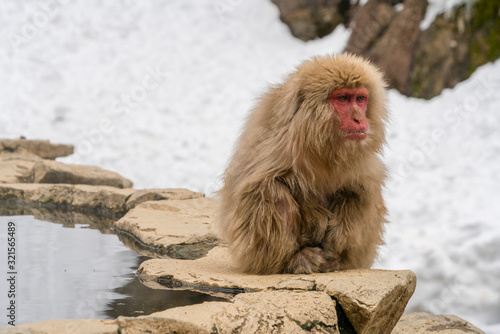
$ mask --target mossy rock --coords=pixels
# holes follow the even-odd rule
[[[500,56],[500,1],[496,0],[478,0],[469,8],[464,5],[454,8],[451,13],[439,15],[427,30],[421,33],[415,52],[415,59],[410,79],[410,96],[429,99],[440,94],[443,89],[453,87],[458,83],[468,78],[480,66],[488,62],[497,60]]]

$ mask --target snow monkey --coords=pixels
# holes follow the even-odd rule
[[[301,274],[357,268],[369,268],[375,259],[378,245],[382,244],[383,227],[387,211],[381,193],[387,171],[379,156],[385,137],[384,126],[387,115],[385,104],[385,84],[381,72],[368,61],[354,55],[342,54],[315,57],[303,63],[280,84],[270,88],[251,112],[224,175],[224,185],[219,192],[220,206],[216,220],[219,232],[228,244],[231,255],[237,266],[244,272],[258,274],[290,273]]]

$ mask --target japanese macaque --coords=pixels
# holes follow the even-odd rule
[[[386,169],[379,157],[385,138],[384,126],[387,116],[385,105],[385,84],[381,72],[368,61],[354,55],[344,54],[316,57],[302,63],[284,82],[267,90],[251,113],[224,176],[224,185],[219,192],[220,206],[216,220],[219,232],[227,243],[234,262],[243,272],[258,274],[290,273],[303,274],[357,268],[369,268],[375,259],[378,245],[382,244],[383,225],[386,221],[386,209],[381,193],[386,175]]]

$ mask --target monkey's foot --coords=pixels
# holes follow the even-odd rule
[[[286,273],[299,274],[308,274],[316,272],[320,272],[320,268],[325,261],[324,256],[324,249],[317,247],[306,247],[297,252],[293,257],[285,270]]]

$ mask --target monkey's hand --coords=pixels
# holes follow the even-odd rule
[[[320,272],[320,268],[325,264],[324,251],[321,247],[304,247],[294,255],[290,261],[285,271],[286,273],[299,274],[309,274],[315,272]]]
[[[343,224],[336,219],[329,220],[328,225],[322,244],[322,246],[325,250],[326,256],[333,256],[333,254],[339,254],[343,252],[348,246],[348,242],[349,238],[344,224]]]
[[[323,249],[323,256],[324,260],[322,264],[320,266],[319,271],[325,273],[334,271],[339,269],[340,267],[340,257],[337,253],[327,250]]]

